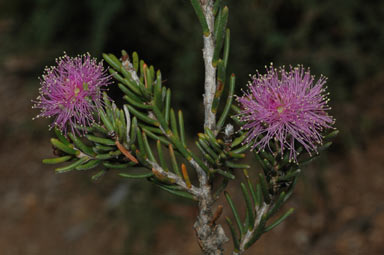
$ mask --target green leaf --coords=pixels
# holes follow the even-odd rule
[[[80,151],[78,151],[68,146],[72,146],[70,145],[72,144],[66,145],[55,138],[51,138],[51,142],[54,147],[68,154],[75,155],[79,155],[80,153]]]
[[[213,101],[211,111],[214,113],[216,113],[220,102],[221,96],[224,90],[225,84],[225,80],[226,72],[223,61],[220,58],[217,63],[218,67],[217,83],[216,90]]]
[[[178,138],[179,138],[178,130],[177,126],[176,117],[173,109],[171,107],[170,111],[170,115],[171,129],[174,135]]]
[[[149,160],[153,162],[156,162],[156,160],[151,149],[145,132],[143,130],[142,135],[144,144],[144,148],[148,157]]]
[[[107,153],[103,154],[98,154],[94,157],[97,159],[101,160],[105,160],[115,158],[116,158],[122,153],[118,150],[114,151],[111,151]]]
[[[197,200],[196,197],[191,194],[184,191],[180,191],[168,188],[167,186],[163,185],[157,184],[158,187],[170,193],[181,197],[190,199],[195,201]]]
[[[246,164],[240,164],[234,163],[230,161],[225,161],[225,165],[228,167],[233,168],[250,168],[250,166]]]
[[[126,178],[137,179],[148,178],[154,175],[152,172],[148,172],[150,173],[138,174],[133,174],[123,173],[119,173],[120,176]]]
[[[265,203],[269,204],[271,201],[269,193],[267,184],[263,175],[264,174],[259,173],[259,181],[261,188],[262,194],[264,198]]]
[[[163,109],[162,91],[162,85],[161,87],[162,80],[161,82],[162,77],[161,76],[161,72],[159,71],[158,70],[157,75],[156,82],[154,86],[154,103],[161,112]]]
[[[239,241],[239,240],[236,233],[235,229],[231,220],[227,217],[225,218],[229,227],[232,237],[233,245],[234,243],[235,253],[237,250],[238,252],[240,248]]]
[[[232,174],[230,172],[219,169],[215,169],[214,172],[215,173],[217,173],[223,176],[228,179],[234,180],[235,178],[236,177]]]
[[[181,110],[179,110],[178,113],[178,120],[179,124],[180,134],[181,143],[185,146],[186,146],[185,134],[184,123],[183,115]]]
[[[171,91],[168,87],[166,94],[165,101],[165,105],[164,118],[167,124],[169,123],[170,107],[171,95]]]
[[[337,136],[339,132],[340,131],[336,129],[336,130],[333,131],[324,136],[325,141],[326,140],[329,140]]]
[[[115,141],[114,141],[110,139],[98,137],[90,135],[86,135],[86,138],[91,141],[97,143],[99,143],[105,145],[113,146],[115,145]]]
[[[125,100],[131,105],[135,107],[148,110],[152,109],[152,105],[150,105],[138,102],[129,97],[130,96],[125,95],[124,97],[123,95],[124,100]]]
[[[43,164],[56,164],[65,162],[71,159],[73,157],[69,155],[60,157],[44,159],[42,161]]]
[[[231,209],[241,234],[241,236],[245,233],[245,229],[244,229],[240,219],[239,215],[231,197],[228,192],[224,191],[224,194]]]
[[[105,127],[106,127],[109,132],[113,133],[114,131],[113,125],[112,124],[104,112],[104,111],[101,107],[98,112],[99,112],[99,115]]]
[[[224,46],[224,51],[223,55],[224,67],[226,68],[227,66],[229,54],[230,42],[230,29],[227,28],[226,31]]]
[[[103,165],[108,168],[119,169],[125,169],[133,166],[137,164],[135,162],[121,163],[117,163],[103,162]]]
[[[98,160],[94,159],[95,160],[91,160],[84,164],[80,165],[76,167],[76,170],[86,170],[91,169],[97,167],[100,163],[102,161]]]
[[[169,145],[169,153],[171,160],[172,167],[174,172],[175,173],[179,176],[181,177],[182,176],[180,171],[176,157],[174,151],[173,147],[170,143]]]
[[[265,228],[264,231],[265,232],[267,232],[271,230],[277,226],[281,223],[289,216],[294,212],[294,208],[290,208],[289,210],[280,217],[273,223]]]
[[[234,92],[235,84],[235,76],[233,73],[230,78],[230,83],[228,95],[226,103],[222,114],[218,122],[217,123],[217,130],[220,130],[223,126],[225,122],[231,106]]]
[[[132,57],[133,66],[136,72],[138,72],[139,68],[139,57],[137,53],[138,52],[133,52]]]
[[[218,61],[219,57],[223,44],[224,39],[224,35],[228,19],[228,14],[229,10],[227,6],[225,6],[219,13],[219,14],[217,18],[218,19],[216,23],[217,23],[215,29],[216,33],[215,34],[216,45],[214,51],[212,62],[213,67],[217,66]]]
[[[120,61],[118,61],[118,60],[114,55],[110,54],[103,53],[102,55],[103,57],[110,66],[116,70],[119,70],[121,65]]]
[[[202,7],[199,0],[191,0],[191,3],[193,7],[201,25],[202,27],[203,33],[207,38],[210,34],[210,31],[206,20],[205,17]]]
[[[249,230],[251,230],[253,229],[254,219],[253,207],[252,204],[251,199],[247,190],[244,184],[245,183],[241,183],[241,189],[243,194],[244,200],[245,200],[248,213],[248,222],[246,223]]]
[[[73,170],[78,166],[82,164],[90,159],[89,157],[83,157],[79,159],[73,163],[69,165],[59,168],[55,169],[56,172],[61,173],[66,172],[72,170]]]
[[[159,126],[159,123],[155,120],[149,117],[143,113],[138,111],[134,108],[132,106],[128,105],[127,108],[128,106],[129,111],[139,119],[148,124],[155,126]]]
[[[160,161],[160,165],[163,169],[164,171],[168,172],[168,168],[165,161],[164,155],[162,149],[161,143],[160,140],[157,140],[156,146],[157,144],[158,157]]]
[[[268,211],[267,218],[268,219],[274,215],[281,207],[283,204],[285,200],[286,195],[284,191],[282,192],[281,192],[278,198],[274,203],[273,207]]]
[[[68,135],[74,143],[78,149],[79,149],[83,152],[89,155],[93,155],[95,154],[92,149],[92,148],[86,145],[77,137],[72,133],[68,133]]]
[[[142,130],[150,137],[154,140],[158,140],[167,145],[171,143],[165,138],[161,136],[159,136],[155,134],[145,127],[142,127]]]
[[[57,138],[64,144],[68,146],[70,143],[70,142],[62,133],[55,125],[54,131]]]

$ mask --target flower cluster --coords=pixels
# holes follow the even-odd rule
[[[77,127],[91,126],[95,121],[94,115],[103,104],[102,99],[102,89],[111,83],[111,76],[107,74],[101,62],[99,63],[87,53],[73,58],[66,55],[56,60],[57,66],[46,68],[41,80],[41,87],[36,101],[34,107],[41,109],[41,113],[36,117],[55,117],[54,123],[50,127],[56,126],[66,134],[68,126],[72,132],[83,133],[83,129]]]
[[[240,120],[245,122],[243,129],[248,131],[248,135],[245,142],[252,144],[252,149],[264,150],[266,147],[270,149],[270,142],[275,141],[282,152],[288,149],[290,159],[297,161],[297,149],[300,143],[309,154],[317,151],[318,146],[322,144],[322,134],[324,129],[331,128],[334,123],[334,119],[326,112],[331,109],[327,104],[329,100],[324,85],[327,79],[322,75],[315,83],[315,77],[310,74],[310,70],[306,69],[302,66],[292,67],[287,71],[283,67],[278,70],[271,65],[266,74],[262,75],[257,72],[249,83],[248,89],[242,97],[237,97],[242,109],[238,116]]]

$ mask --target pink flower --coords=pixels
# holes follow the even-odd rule
[[[95,113],[97,116],[97,111],[102,105],[102,89],[111,83],[111,76],[107,74],[101,62],[99,63],[87,53],[73,58],[66,55],[56,60],[57,66],[47,67],[44,74],[42,75],[40,93],[33,107],[41,109],[41,113],[35,117],[55,117],[54,122],[50,127],[56,126],[66,134],[68,126],[72,132],[80,133],[84,133],[84,129],[79,129],[76,127],[91,126],[95,121]]]
[[[264,150],[267,146],[270,150],[270,142],[275,141],[282,152],[288,150],[290,154],[290,159],[296,160],[299,143],[310,154],[317,151],[318,146],[322,144],[322,134],[324,129],[331,128],[334,123],[333,117],[329,116],[327,112],[330,108],[327,104],[329,100],[325,91],[326,78],[322,76],[315,82],[314,76],[311,76],[309,69],[305,70],[302,65],[292,68],[288,71],[283,67],[278,70],[271,65],[266,74],[262,75],[258,73],[252,77],[252,81],[249,82],[248,89],[242,97],[238,97],[237,100],[241,105],[242,110],[238,116],[240,120],[246,122],[242,129],[249,131],[245,143],[252,143],[252,149]]]

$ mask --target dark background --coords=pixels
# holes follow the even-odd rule
[[[0,243],[1,254],[200,254],[192,228],[196,210],[193,204],[173,197],[143,181],[125,181],[111,173],[96,183],[90,180],[91,173],[72,172],[60,175],[54,174],[54,167],[41,165],[41,158],[51,157],[50,134],[47,130],[48,120],[31,120],[38,112],[30,108],[38,93],[39,82],[44,66],[54,64],[54,59],[66,52],[71,55],[88,52],[99,58],[102,52],[138,51],[141,57],[161,70],[167,84],[173,91],[173,106],[183,109],[191,144],[202,127],[203,113],[202,103],[203,83],[202,46],[201,29],[188,0],[144,0],[140,1],[106,0],[1,0],[0,5]],[[283,224],[261,238],[247,254],[315,254],[384,254],[384,131],[384,1],[362,0],[234,0],[226,1],[230,9],[229,25],[232,37],[229,70],[237,74],[237,90],[244,88],[250,75],[272,62],[277,66],[302,64],[310,66],[313,74],[327,76],[333,114],[340,133],[331,148],[317,161],[305,168],[295,195],[286,207],[296,207],[296,212]],[[229,189],[233,194],[238,194],[239,207],[243,203],[235,182]],[[111,88],[111,93],[118,98],[118,90]]]

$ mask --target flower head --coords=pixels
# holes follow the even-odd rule
[[[257,72],[249,83],[248,89],[242,97],[237,97],[242,109],[238,116],[240,120],[246,122],[242,129],[248,130],[248,135],[244,143],[252,143],[252,149],[264,150],[267,146],[270,150],[270,142],[275,140],[282,152],[289,150],[289,158],[296,161],[298,144],[301,144],[308,153],[317,152],[317,147],[322,144],[322,130],[333,127],[334,119],[326,112],[331,109],[327,104],[329,100],[325,91],[326,78],[322,75],[315,83],[315,77],[310,75],[309,69],[304,70],[303,66],[291,67],[287,72],[283,66],[278,70],[271,65],[266,74],[262,75]]]
[[[102,93],[103,88],[111,83],[111,78],[106,72],[101,62],[99,63],[87,53],[73,58],[66,55],[56,60],[57,66],[47,67],[41,79],[41,87],[39,91],[39,95],[33,107],[41,109],[41,113],[36,117],[55,117],[54,122],[50,127],[56,126],[66,134],[68,126],[72,132],[76,131],[80,133],[76,127],[91,126],[95,121],[94,113],[102,106]]]

